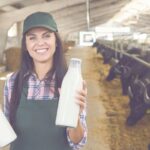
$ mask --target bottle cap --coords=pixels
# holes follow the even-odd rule
[[[71,58],[71,61],[77,61],[81,63],[82,60],[78,58]]]

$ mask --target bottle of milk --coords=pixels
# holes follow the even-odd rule
[[[13,129],[9,123],[1,109],[0,110],[0,148],[7,145],[16,139],[17,135],[15,133]]]
[[[75,96],[77,92],[77,90],[82,89],[82,83],[81,66],[81,60],[77,58],[71,58],[68,70],[63,80],[61,90],[60,95],[57,112],[56,119],[56,125],[72,127],[76,127],[78,122],[79,110],[79,105],[75,103]]]

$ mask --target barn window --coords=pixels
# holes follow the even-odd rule
[[[12,26],[8,31],[8,37],[16,37],[17,35],[17,24],[16,23],[12,25]]]

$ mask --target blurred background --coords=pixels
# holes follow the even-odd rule
[[[71,57],[77,57],[82,59],[82,74],[87,83],[88,89],[88,100],[87,114],[88,136],[88,141],[83,150],[148,150],[148,145],[150,142],[150,60],[150,0],[0,0],[0,103],[3,107],[3,89],[5,81],[10,74],[18,69],[20,62],[20,50],[22,35],[22,26],[24,18],[35,11],[43,11],[51,13],[54,17],[57,23],[59,32],[62,38],[64,51],[68,63]],[[2,148],[2,150],[8,150],[8,147]]]

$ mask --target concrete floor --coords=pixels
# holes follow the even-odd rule
[[[87,115],[88,135],[88,141],[86,145],[83,149],[84,150],[110,150],[109,145],[109,140],[107,126],[106,127],[107,122],[107,118],[104,106],[100,100],[100,95],[102,91],[102,90],[100,87],[99,81],[100,77],[98,62],[97,57],[96,50],[88,47],[80,48],[82,47],[77,47],[67,52],[66,56],[68,61],[70,59],[68,58],[74,57],[81,58],[82,60],[82,73],[83,77],[87,83],[88,92],[87,105],[88,103],[87,110]]]

